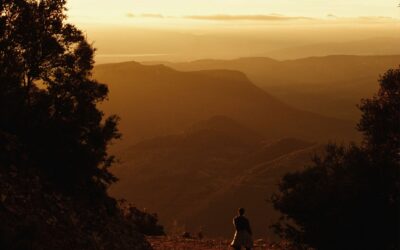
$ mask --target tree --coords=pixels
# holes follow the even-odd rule
[[[307,167],[304,171],[288,174],[282,179],[279,188],[279,192],[272,197],[274,207],[283,214],[279,222],[274,225],[277,232],[292,243],[293,249],[306,249],[310,247],[317,249],[400,249],[399,241],[400,213],[400,146],[400,69],[388,71],[380,80],[380,89],[376,95],[369,99],[362,100],[360,107],[363,114],[358,126],[364,137],[363,143],[360,147],[353,143],[348,146],[328,145],[324,155],[315,157],[311,166]]]
[[[377,94],[370,99],[365,99],[361,101],[360,109],[362,112],[362,117],[358,125],[359,130],[363,133],[365,146],[376,153],[383,153],[387,156],[399,159],[400,147],[400,69],[395,70],[391,69],[380,79],[380,88]]]
[[[34,167],[42,171],[55,182],[70,187],[82,185],[100,187],[104,189],[116,179],[108,170],[114,159],[107,152],[107,147],[113,139],[119,138],[116,116],[107,117],[97,108],[97,104],[107,98],[108,92],[107,86],[92,79],[91,72],[94,62],[93,58],[94,50],[86,40],[84,34],[73,25],[66,23],[66,0],[0,0],[0,132],[16,139],[24,162],[17,165]]]
[[[125,200],[120,200],[119,203],[120,210],[122,211],[124,219],[131,225],[133,225],[134,229],[143,234],[147,236],[161,236],[165,235],[164,227],[158,224],[159,223],[157,214],[151,214],[144,211],[140,210],[131,204],[126,202]]]

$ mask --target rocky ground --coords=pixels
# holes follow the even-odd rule
[[[212,239],[191,239],[179,237],[171,237],[165,236],[167,237],[149,237],[147,238],[154,250],[233,250],[229,246],[230,240]],[[273,244],[269,244],[262,240],[257,240],[255,245],[254,250],[276,250],[283,249]]]

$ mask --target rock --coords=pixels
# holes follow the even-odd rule
[[[184,238],[192,238],[190,232],[184,232],[181,236]]]

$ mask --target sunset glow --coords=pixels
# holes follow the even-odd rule
[[[340,18],[373,17],[381,17],[398,18],[400,15],[399,9],[395,8],[397,4],[397,0],[338,0],[334,1],[322,0],[303,0],[299,1],[287,0],[201,0],[188,0],[184,1],[176,0],[121,0],[112,2],[107,0],[70,0],[68,4],[70,18],[75,22],[82,24],[103,24],[107,23],[131,25],[153,24],[164,25],[173,23],[178,24],[189,23],[193,21],[193,17],[226,16],[275,16],[300,17],[324,19],[335,17]],[[219,21],[196,18],[204,22]],[[265,19],[262,21],[269,21]]]

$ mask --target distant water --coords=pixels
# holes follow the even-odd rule
[[[113,63],[129,61],[155,61],[164,60],[171,54],[165,54],[157,53],[159,54],[152,53],[150,54],[99,54],[95,56],[95,58],[96,64]]]

